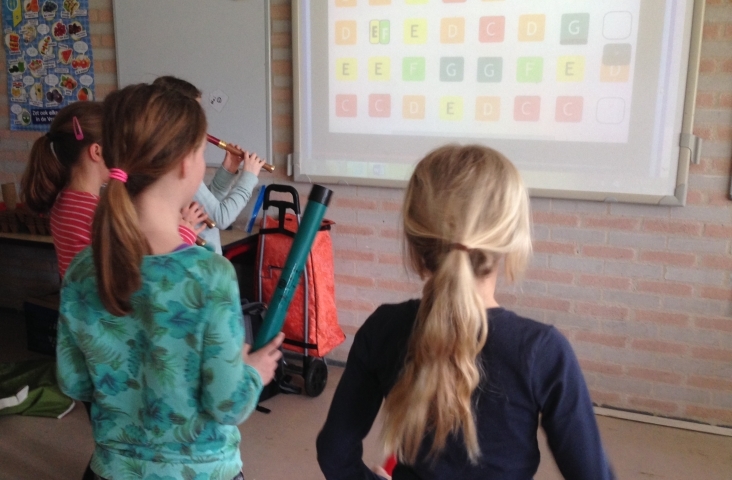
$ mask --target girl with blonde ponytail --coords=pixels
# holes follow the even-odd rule
[[[317,443],[319,464],[327,479],[378,479],[386,474],[371,472],[361,460],[362,442],[383,403],[383,442],[385,454],[395,453],[398,461],[392,479],[531,479],[538,468],[537,430],[540,417],[556,460],[566,479],[608,479],[613,477],[602,448],[587,388],[569,343],[555,328],[521,317],[500,307],[494,296],[499,269],[513,282],[524,271],[531,253],[529,199],[517,169],[501,154],[483,146],[445,146],[430,153],[418,164],[407,186],[402,212],[406,251],[410,267],[425,280],[422,299],[377,308],[356,334],[342,378]]]
[[[99,479],[205,478],[215,480],[241,480],[240,435],[236,425],[244,421],[255,407],[263,386],[273,378],[283,335],[251,355],[244,348],[244,333],[238,286],[233,266],[225,258],[206,249],[183,243],[178,230],[181,209],[189,204],[203,178],[206,119],[197,101],[155,85],[133,85],[112,93],[104,100],[103,121],[104,160],[109,170],[109,182],[100,199],[93,222],[92,246],[79,253],[68,268],[62,287],[57,344],[58,381],[63,392],[73,398],[92,403],[92,428],[96,446],[90,467]]]

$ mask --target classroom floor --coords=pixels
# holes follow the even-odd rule
[[[732,437],[723,437],[603,417],[598,417],[602,437],[618,479],[713,480],[732,480]],[[325,392],[318,399],[302,396],[278,395],[263,404],[273,411],[268,415],[256,412],[240,427],[243,439],[241,449],[246,480],[323,479],[317,464],[314,440],[323,422],[336,385],[342,373],[342,368],[329,367],[330,378]],[[60,420],[26,417],[0,417],[0,480],[80,480],[93,448],[90,426],[83,407],[79,405],[70,414]],[[0,311],[0,363],[38,357],[25,349],[25,325],[20,315]],[[543,460],[535,479],[540,480],[562,479],[542,438],[540,442]],[[365,458],[368,464],[376,464],[380,460],[374,432],[365,441]]]

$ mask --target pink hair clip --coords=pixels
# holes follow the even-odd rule
[[[77,117],[73,115],[73,128],[75,137],[77,141],[80,141],[84,139],[84,135],[80,124]]]

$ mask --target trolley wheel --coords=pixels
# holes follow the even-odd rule
[[[319,358],[306,358],[306,366],[304,374],[304,385],[306,394],[311,397],[317,397],[323,392],[327,383],[328,375],[327,366],[323,360]]]

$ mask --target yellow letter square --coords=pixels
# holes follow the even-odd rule
[[[407,19],[404,24],[404,44],[424,44],[427,40],[427,19]]]
[[[390,57],[370,57],[369,60],[369,81],[390,81]]]
[[[353,81],[357,80],[358,76],[358,72],[357,68],[358,64],[356,58],[342,58],[336,60],[336,76],[337,80],[344,81]]]
[[[557,65],[557,81],[562,82],[581,82],[584,80],[585,66],[585,56],[560,56]]]
[[[450,121],[455,121],[463,119],[463,98],[456,96],[448,96],[446,97],[442,97],[440,103],[440,119]]]

